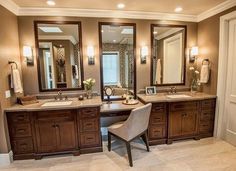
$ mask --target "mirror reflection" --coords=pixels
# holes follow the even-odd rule
[[[82,75],[81,50],[81,44],[79,32],[80,26],[79,24],[57,24],[37,23],[38,53],[38,61],[40,77],[39,80],[42,92],[44,90],[64,89],[62,90],[71,89],[75,89],[73,88],[82,89]]]
[[[101,59],[102,75],[103,79],[102,83],[103,93],[104,94],[105,87],[112,87],[112,92],[111,99],[120,98],[124,98],[128,95],[134,95],[135,74],[134,69],[134,26],[124,25],[119,25],[101,24],[100,28],[101,36],[100,44],[101,46]],[[107,99],[106,95],[104,95],[104,98]]]
[[[185,68],[185,48],[186,30],[185,26],[156,26],[152,25],[152,80],[152,84],[155,85],[165,85],[184,84],[185,74],[184,70]]]

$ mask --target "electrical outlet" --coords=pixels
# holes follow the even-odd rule
[[[8,91],[5,91],[5,96],[6,98],[10,98],[11,97],[11,93],[10,90],[6,90]]]

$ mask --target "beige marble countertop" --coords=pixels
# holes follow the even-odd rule
[[[144,105],[143,103],[139,101],[139,103],[134,105],[126,105],[121,102],[123,101],[112,101],[112,103],[110,104],[106,104],[106,102],[103,102],[103,105],[101,106],[101,110],[99,110],[103,113],[112,112],[124,111],[128,111]]]
[[[139,94],[137,95],[140,100],[146,103],[150,103],[167,102],[173,102],[186,101],[203,100],[212,99],[218,97],[215,95],[211,95],[204,93],[196,92],[198,93],[192,93],[188,91],[186,92],[181,92],[175,93],[177,94],[184,95],[188,95],[192,97],[184,98],[170,98],[166,96],[169,95],[175,95],[175,94],[159,93],[158,93],[155,95],[151,95]]]
[[[29,111],[36,111],[53,110],[70,109],[77,109],[87,107],[98,107],[102,105],[101,97],[100,96],[96,96],[91,99],[86,99],[82,101],[79,101],[78,98],[69,98],[68,101],[72,101],[72,104],[70,105],[57,106],[49,107],[42,107],[43,103],[55,101],[56,100],[50,99],[39,100],[39,102],[35,104],[25,105],[25,106],[17,104],[5,109],[4,111],[7,112],[12,112]]]

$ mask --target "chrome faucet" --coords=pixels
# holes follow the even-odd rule
[[[177,91],[176,87],[171,87],[170,90],[170,94],[176,94],[177,92]]]
[[[60,89],[57,94],[57,96],[55,96],[55,100],[59,100],[57,99],[62,100],[63,100],[62,91]]]

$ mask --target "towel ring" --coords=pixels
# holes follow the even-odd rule
[[[204,62],[208,62],[207,63],[206,65],[210,65],[210,63],[209,59],[205,59],[202,61],[202,65],[204,65]]]
[[[14,61],[8,61],[8,64],[12,66],[11,67],[13,66],[10,64],[15,64],[16,69],[18,69],[18,66],[16,62]]]

